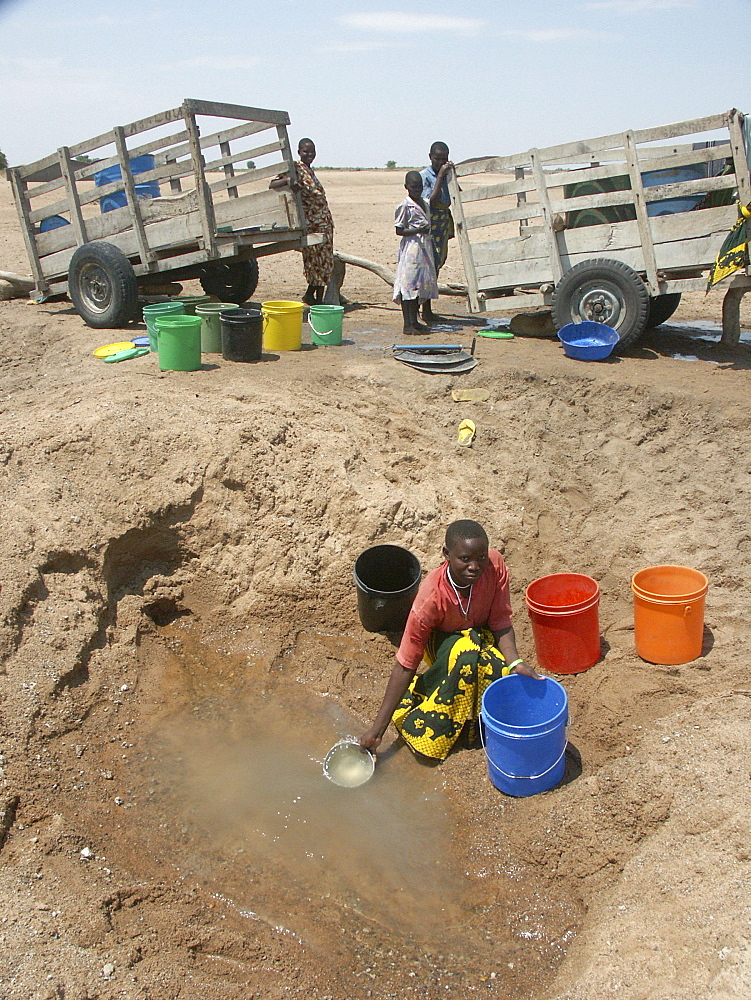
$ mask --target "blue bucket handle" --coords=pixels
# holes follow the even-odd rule
[[[483,726],[479,726],[482,746],[488,762],[496,771],[508,778],[514,779],[535,780],[544,776],[554,769],[558,765],[565,755],[569,741],[569,734],[572,721],[570,713],[566,723],[565,734],[565,742],[563,750],[560,756],[549,768],[537,775],[516,775],[510,774],[504,771],[492,760],[488,754],[484,739]],[[510,737],[513,738],[530,738],[528,737]]]

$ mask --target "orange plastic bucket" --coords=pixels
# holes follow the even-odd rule
[[[645,661],[665,665],[677,665],[692,661],[701,655],[703,635],[705,599],[708,588],[708,579],[702,572],[683,566],[661,565],[646,568],[635,573],[630,584],[634,595],[634,632],[636,652]]]
[[[532,625],[536,656],[541,668],[560,674],[578,673],[588,669],[600,659],[600,643],[598,610],[600,595],[599,586],[595,580],[585,575],[570,573],[559,573],[543,577],[530,583],[525,592],[526,604]]]

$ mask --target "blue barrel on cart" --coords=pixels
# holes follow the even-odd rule
[[[707,176],[707,164],[700,163],[687,165],[675,168],[655,171],[648,171],[642,174],[642,180],[644,187],[652,187],[662,185],[675,184],[680,182],[699,179]],[[700,192],[692,195],[664,199],[647,203],[647,214],[651,217],[667,215],[691,211],[705,196],[705,192]]]
[[[41,233],[47,232],[70,224],[68,220],[61,216],[57,215],[53,215],[45,218],[40,222],[39,231]]]
[[[99,199],[101,212],[105,213],[126,206],[127,202],[125,190],[107,194]],[[113,183],[122,179],[121,165],[116,164],[94,174],[95,186],[100,187]],[[148,153],[130,159],[131,172],[134,176],[154,169],[155,165],[154,157]],[[157,180],[152,180],[147,182],[135,184],[136,196],[140,199],[160,198],[160,188]]]

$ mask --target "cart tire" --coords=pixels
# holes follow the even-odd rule
[[[677,309],[681,300],[681,293],[668,293],[662,295],[650,297],[646,327],[648,330],[654,328],[667,321]]]
[[[594,259],[577,264],[564,274],[554,289],[552,300],[552,315],[557,330],[568,324],[588,321],[601,322],[614,328],[619,333],[619,340],[614,349],[616,354],[636,343],[646,328],[649,305],[649,296],[646,285],[635,271],[621,261],[606,259]]]
[[[119,248],[106,242],[85,243],[75,251],[69,265],[68,278],[69,295],[77,312],[88,326],[95,328],[120,328],[135,318],[138,304],[137,280],[133,267]]]
[[[247,260],[237,260],[214,262],[207,265],[200,277],[200,283],[205,293],[218,297],[220,301],[230,302],[240,305],[246,302],[257,288],[259,277],[259,269],[257,260],[253,258]]]

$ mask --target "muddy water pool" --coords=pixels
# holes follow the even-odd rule
[[[474,875],[467,870],[466,823],[473,806],[451,799],[441,767],[420,767],[406,748],[397,744],[380,757],[372,780],[355,789],[340,788],[324,777],[322,763],[329,748],[345,735],[357,735],[364,725],[334,698],[318,695],[293,679],[276,677],[267,663],[236,660],[205,642],[195,628],[186,623],[161,630],[168,642],[150,650],[148,674],[157,711],[148,711],[139,724],[141,753],[137,764],[138,827],[128,834],[135,852],[150,852],[172,867],[180,881],[210,892],[250,921],[260,921],[317,952],[331,955],[339,971],[372,970],[361,974],[373,983],[422,985],[445,997],[460,983],[494,992],[503,983],[503,996],[525,996],[530,982],[547,980],[563,954],[571,917],[519,878],[520,865]]]
[[[259,889],[263,897],[264,918],[279,926],[290,922],[286,900],[291,891],[304,898],[319,896],[351,908],[366,917],[403,932],[420,925],[429,933],[458,918],[464,889],[462,880],[451,864],[451,824],[437,772],[411,769],[394,760],[377,769],[370,783],[354,790],[338,787],[324,777],[321,763],[329,747],[341,737],[357,730],[357,724],[332,702],[309,697],[293,686],[240,703],[208,703],[168,720],[158,737],[158,757],[175,806],[190,819],[190,825],[206,832],[211,855],[233,858],[253,884],[253,892],[238,890],[240,907],[254,910]],[[302,936],[310,932],[309,922],[289,928]],[[206,873],[208,853],[198,864]]]

